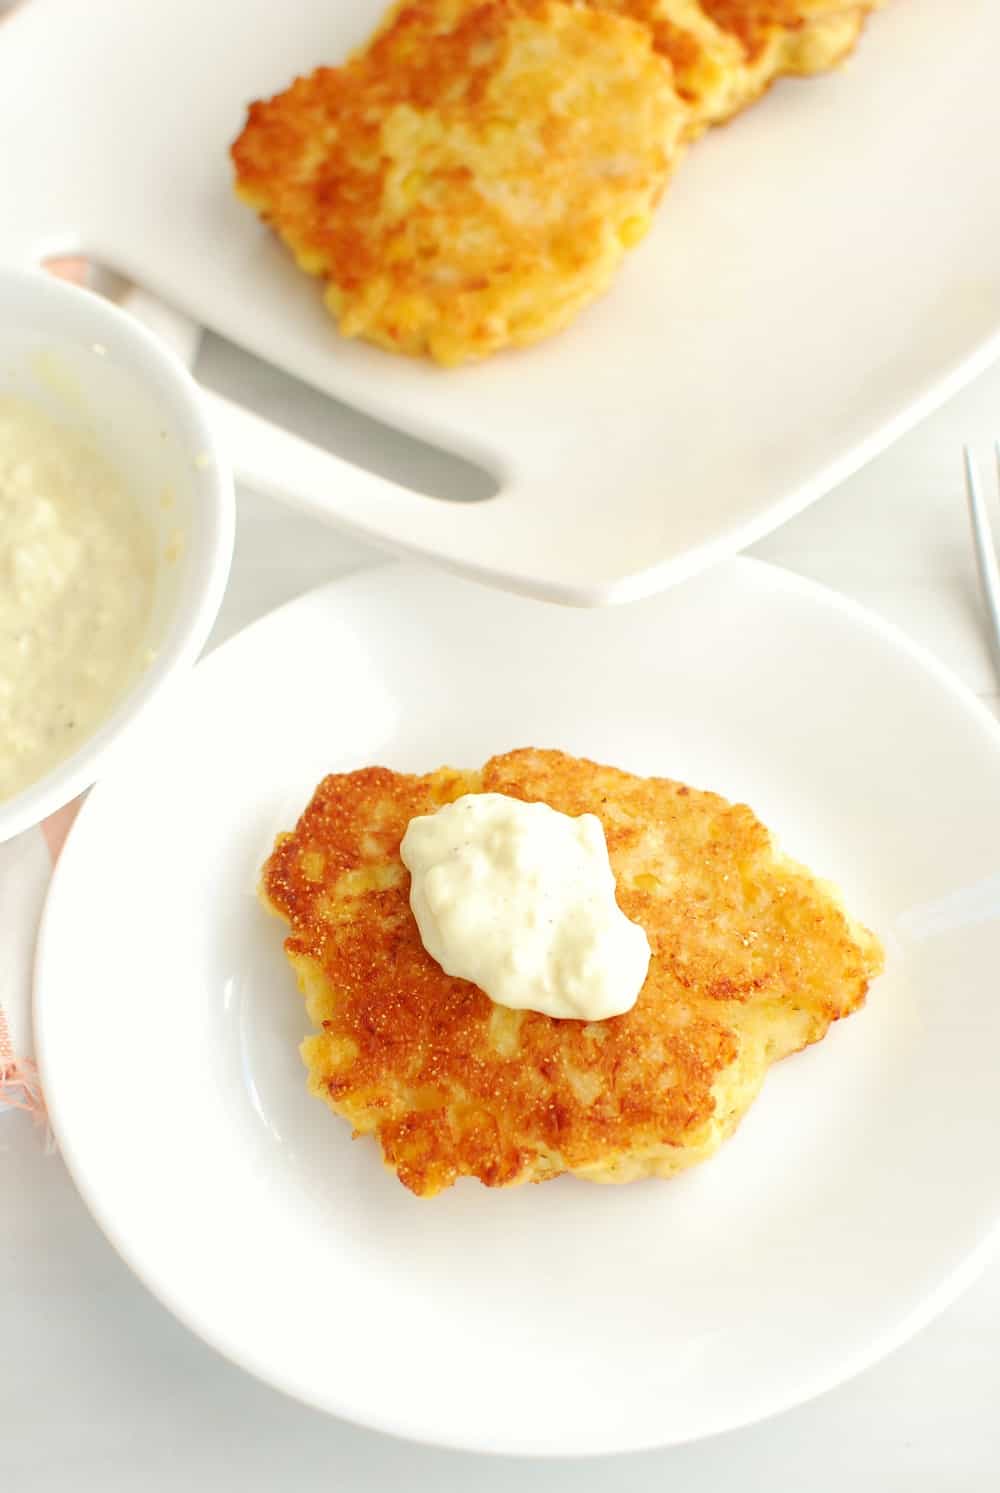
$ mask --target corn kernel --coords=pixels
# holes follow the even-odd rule
[[[413,170],[407,174],[402,183],[402,192],[408,203],[412,204],[420,194],[426,183],[425,173],[419,170]]]
[[[649,216],[643,214],[632,216],[624,220],[619,229],[619,238],[624,247],[630,248],[636,245],[646,234],[651,224]]]

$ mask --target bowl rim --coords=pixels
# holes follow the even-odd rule
[[[65,316],[68,340],[84,324],[98,342],[103,335],[113,339],[130,370],[156,403],[168,405],[185,435],[190,435],[192,460],[197,459],[204,526],[199,536],[190,586],[191,596],[173,613],[170,631],[152,664],[128,688],[106,718],[69,756],[0,805],[0,845],[39,823],[95,783],[107,759],[175,680],[196,662],[214,625],[227,585],[235,537],[235,495],[231,465],[210,424],[202,391],[180,359],[148,330],[119,307],[90,290],[62,281],[40,268],[25,270],[0,267],[0,302],[22,299],[30,323],[31,304],[47,304],[49,316]]]

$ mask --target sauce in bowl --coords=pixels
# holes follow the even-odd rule
[[[143,663],[156,571],[154,537],[138,505],[107,458],[82,433],[59,424],[27,401],[0,397],[0,801],[19,792],[66,758],[103,722],[130,685]]]

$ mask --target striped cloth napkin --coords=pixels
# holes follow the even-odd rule
[[[35,827],[0,846],[0,1109],[12,1108],[30,1111],[41,1124],[45,1122],[44,1102],[33,1057],[30,1005],[33,960],[39,921],[52,870],[82,800],[77,800]]]

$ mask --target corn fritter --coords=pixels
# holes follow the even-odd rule
[[[291,927],[286,946],[317,1032],[302,1045],[311,1090],[362,1135],[376,1136],[386,1164],[416,1195],[431,1196],[467,1174],[492,1187],[545,1180],[567,1171],[594,1182],[623,1182],[650,1175],[667,1177],[709,1157],[735,1128],[756,1095],[771,1063],[823,1037],[832,1021],[856,1011],[883,962],[877,938],[847,916],[834,889],[776,851],[769,832],[747,807],[666,779],[643,778],[553,751],[524,749],[490,759],[481,771],[406,775],[375,767],[325,778],[292,833],[280,836],[262,874],[261,897]],[[568,814],[596,813],[604,826],[621,909],[647,932],[653,956],[636,1005],[622,1016],[587,1024],[498,1006],[476,985],[447,975],[424,949],[408,900],[409,880],[398,849],[410,818],[480,790],[546,803]]]

